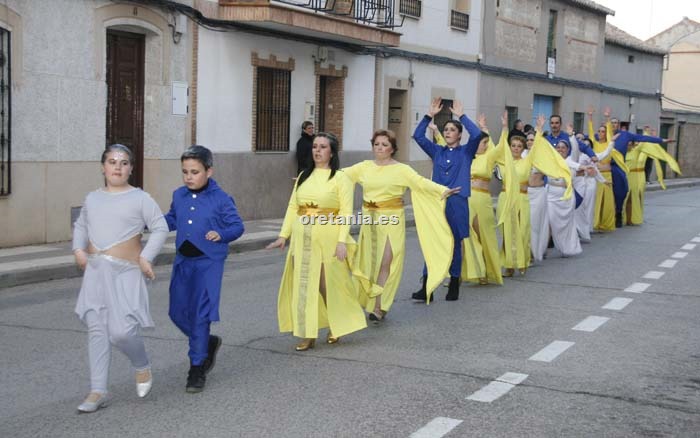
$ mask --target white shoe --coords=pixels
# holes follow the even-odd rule
[[[142,383],[138,383],[137,381],[136,385],[137,393],[138,397],[143,398],[147,396],[150,392],[152,388],[153,382],[153,378],[152,373],[149,369],[150,379],[146,382]]]
[[[78,406],[77,410],[81,413],[91,413],[96,411],[99,409],[107,406],[109,402],[109,398],[107,394],[100,394],[100,398],[95,401],[89,401],[90,396],[80,405]]]

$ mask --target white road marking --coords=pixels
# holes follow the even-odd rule
[[[691,239],[691,242],[698,243],[700,243],[700,237],[693,237],[695,238]]]
[[[666,273],[659,271],[650,271],[646,273],[642,278],[649,279],[659,279]]]
[[[554,341],[546,347],[534,355],[529,358],[529,360],[547,362],[551,362],[558,356],[576,343],[572,342],[564,341]]]
[[[457,426],[462,423],[463,420],[458,420],[445,417],[436,417],[423,427],[410,435],[410,438],[439,438],[444,436]]]
[[[665,268],[672,268],[677,264],[678,260],[667,259],[665,261],[658,265],[658,267]]]
[[[481,402],[490,403],[506,394],[516,386],[525,380],[529,376],[526,374],[508,372],[498,378],[466,398],[469,400]]]
[[[680,259],[684,258],[689,254],[686,252],[676,252],[672,255],[670,256],[673,258]]]
[[[588,332],[592,332],[607,322],[610,318],[606,317],[594,316],[589,316],[572,328],[572,330],[583,331]]]
[[[681,247],[682,250],[686,250],[687,251],[695,249],[696,245],[697,244],[686,244]]]
[[[644,292],[647,288],[651,286],[651,284],[645,283],[633,283],[625,289],[624,290],[625,292],[636,293],[640,293]]]
[[[633,301],[633,299],[627,298],[616,297],[611,300],[601,308],[609,310],[621,310],[625,308],[629,304]]]

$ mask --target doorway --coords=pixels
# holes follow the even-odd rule
[[[144,57],[145,35],[121,31],[107,30],[107,54],[106,71],[107,93],[106,128],[106,145],[120,143],[130,148],[134,156],[134,168],[129,183],[136,187],[143,187],[143,167],[144,151],[143,142],[144,120]]]

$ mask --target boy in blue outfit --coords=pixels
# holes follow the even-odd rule
[[[196,145],[187,149],[181,156],[181,163],[184,185],[174,191],[170,210],[165,217],[170,230],[177,230],[176,241],[177,251],[171,278],[169,315],[174,324],[189,338],[189,356],[191,365],[188,375],[186,391],[192,393],[201,392],[205,387],[206,375],[214,366],[217,352],[222,342],[221,338],[210,334],[210,323],[219,320],[219,305],[224,263],[228,253],[228,244],[241,236],[244,231],[243,223],[238,214],[233,198],[221,189],[213,178],[213,158],[210,149]]]

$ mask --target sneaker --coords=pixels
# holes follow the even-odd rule
[[[186,392],[191,393],[197,393],[202,392],[205,386],[206,380],[206,376],[205,371],[203,365],[195,366],[197,365],[192,365],[188,373],[187,383],[186,388]]]
[[[208,343],[208,355],[202,365],[205,373],[209,373],[215,366],[216,358],[217,353],[222,344],[222,338],[218,336],[214,335],[210,335]]]

